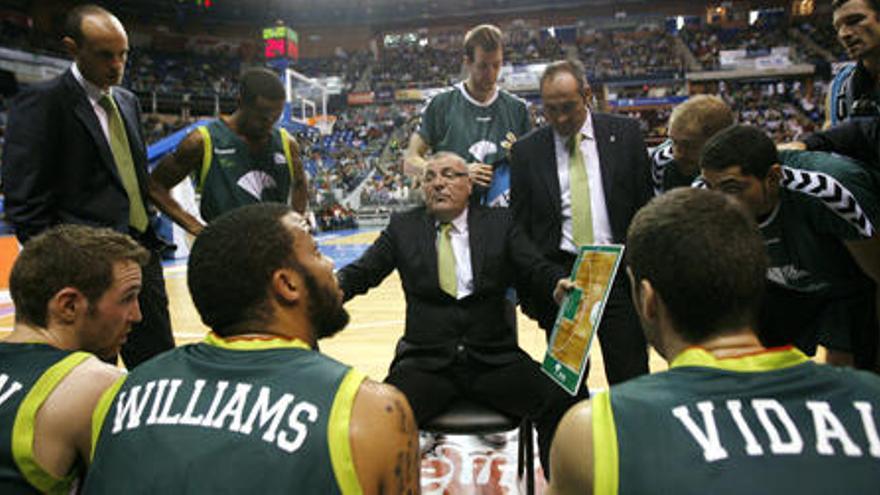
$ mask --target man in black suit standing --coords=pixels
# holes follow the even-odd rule
[[[117,85],[121,82],[129,48],[125,29],[117,18],[103,8],[93,5],[84,5],[71,10],[67,17],[63,43],[75,60],[71,68],[59,77],[27,88],[13,102],[9,116],[2,171],[6,214],[22,243],[54,224],[71,223],[108,227],[130,235],[151,251],[151,258],[143,272],[143,286],[139,299],[143,320],[134,327],[121,354],[128,368],[174,346],[159,252],[166,246],[152,228],[146,202],[147,190],[146,151],[141,129],[139,104],[135,96]]]
[[[541,79],[541,91],[545,115],[550,125],[535,130],[514,144],[511,157],[511,208],[516,221],[545,257],[561,270],[569,272],[576,258],[579,246],[586,244],[623,244],[629,224],[636,211],[648,201],[652,195],[648,157],[638,123],[632,119],[591,111],[589,104],[592,97],[583,66],[578,61],[560,61],[548,65]],[[614,384],[648,372],[646,343],[632,305],[627,277],[620,271],[615,280],[598,330],[609,383]],[[548,332],[552,330],[557,310],[550,298],[522,296],[523,309]]]
[[[453,153],[442,152],[427,161],[423,182],[426,206],[392,216],[390,224],[361,258],[340,270],[337,275],[346,300],[361,294],[378,285],[396,268],[399,273],[407,302],[405,334],[399,342],[387,381],[406,394],[420,426],[440,413],[457,398],[465,397],[511,415],[534,419],[538,431],[540,453],[546,474],[548,448],[565,406],[576,402],[541,372],[539,365],[518,347],[516,330],[505,316],[505,292],[514,285],[521,293],[544,295],[557,302],[571,285],[559,268],[544,260],[512,220],[507,209],[467,204],[472,187],[465,160]]]

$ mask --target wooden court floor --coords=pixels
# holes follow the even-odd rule
[[[396,342],[403,335],[405,312],[405,302],[397,273],[393,272],[383,283],[366,294],[349,301],[345,306],[351,317],[349,325],[336,336],[320,341],[321,351],[366,373],[375,380],[383,380],[392,359]],[[197,341],[203,338],[208,330],[202,323],[191,300],[186,284],[186,267],[184,261],[165,267],[166,286],[169,298],[169,308],[176,341],[178,345]],[[531,320],[518,311],[519,342],[521,347],[537,361],[542,361],[546,346],[545,333]],[[601,351],[597,342],[593,348],[591,356],[592,362],[588,382],[590,389],[607,387],[602,361]],[[378,236],[377,231],[359,233],[321,242],[322,246],[349,246],[353,247],[369,245]],[[14,315],[11,308],[0,313],[0,340],[4,337],[12,327]],[[651,371],[666,369],[665,363],[652,350],[651,361]],[[11,306],[6,296],[6,306]]]

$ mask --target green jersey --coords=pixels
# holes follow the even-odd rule
[[[102,425],[94,442],[93,461],[85,486],[85,493],[362,493],[355,471],[349,440],[349,424],[354,398],[365,376],[308,348],[302,341],[277,338],[255,339],[222,339],[212,334],[202,343],[178,347],[139,366],[104,395],[95,413],[95,425]]]
[[[227,211],[245,205],[264,202],[288,203],[294,174],[293,161],[287,132],[280,128],[273,129],[268,147],[255,154],[243,139],[235,134],[222,119],[216,119],[205,126],[197,127],[204,140],[204,155],[197,188],[201,194],[200,212],[204,220],[208,222]]]
[[[880,437],[877,430],[880,417],[880,378],[870,373],[815,364],[794,348],[778,348],[737,358],[717,359],[704,349],[692,347],[677,357],[666,372],[643,376],[599,394],[592,399],[592,417],[594,464],[594,494],[717,494],[789,493],[806,494],[876,494],[880,477]]]
[[[37,462],[34,455],[34,429],[37,412],[51,393],[69,372],[92,355],[86,353],[60,350],[45,344],[0,343],[0,493],[8,494],[55,493],[64,494],[69,493],[80,470],[75,467],[66,477],[59,479],[44,470]]]
[[[494,206],[507,206],[509,202],[509,167],[507,153],[512,143],[532,129],[526,102],[500,88],[485,104],[474,100],[467,92],[462,82],[433,97],[424,111],[418,133],[434,152],[446,151],[458,154],[468,162],[479,162],[494,165],[497,169],[487,201]]]
[[[779,154],[783,167],[779,204],[760,225],[770,260],[768,278],[779,285],[796,291],[837,298],[862,293],[873,284],[857,265],[843,242],[869,239],[876,234],[875,224],[880,218],[880,205],[874,192],[876,185],[870,173],[858,164],[842,156],[823,152],[783,151]]]

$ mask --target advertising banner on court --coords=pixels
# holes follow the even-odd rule
[[[570,278],[576,286],[561,304],[541,369],[571,395],[576,395],[584,377],[587,363],[596,332],[602,317],[609,294],[624,251],[624,245],[587,245],[581,247],[579,255],[572,269]]]

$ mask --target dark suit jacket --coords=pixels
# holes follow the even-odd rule
[[[128,234],[129,201],[112,156],[111,150],[84,90],[69,70],[57,78],[28,87],[13,100],[9,115],[2,171],[7,220],[12,223],[21,242],[55,224],[72,223],[108,227]],[[130,91],[114,86],[113,94],[126,128],[142,198],[147,198],[147,170],[146,151],[140,125],[140,109],[136,98]],[[151,228],[142,239],[148,247],[160,247],[161,243]]]
[[[511,208],[515,219],[544,255],[551,257],[559,251],[561,236],[561,194],[558,178],[553,133],[549,125],[530,132],[513,145],[511,157]],[[633,216],[652,196],[649,161],[644,142],[637,121],[625,117],[592,112],[592,118],[602,177],[603,189],[614,243],[625,243],[626,233]]]
[[[458,301],[440,290],[437,267],[435,219],[423,207],[392,216],[389,225],[361,258],[340,270],[337,275],[347,300],[378,285],[396,268],[399,273],[407,304],[405,333],[398,345],[393,366],[403,364],[433,371],[453,363],[456,359],[473,359],[488,364],[503,364],[521,357],[515,329],[505,317],[505,296],[508,288],[515,286],[521,291],[551,294],[558,280],[565,274],[543,259],[513,221],[508,210],[471,206],[468,215],[469,239],[474,288],[472,294]]]

